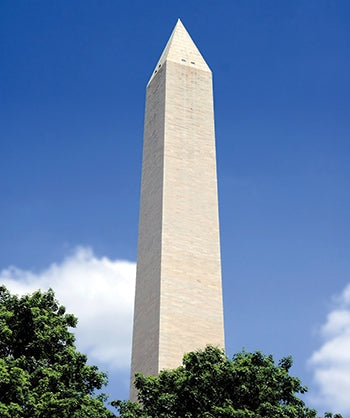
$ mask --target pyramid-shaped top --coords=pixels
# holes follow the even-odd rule
[[[194,66],[199,69],[207,71],[211,71],[198,49],[185,28],[180,19],[179,18],[172,33],[160,58],[152,75],[150,81],[157,72],[158,69],[167,61],[177,62],[184,65]]]

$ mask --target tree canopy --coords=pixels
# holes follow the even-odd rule
[[[105,373],[100,372],[96,366],[87,365],[87,357],[77,351],[74,343],[75,339],[69,328],[77,325],[77,318],[70,314],[66,314],[64,307],[59,305],[52,290],[45,292],[37,291],[32,294],[19,297],[11,294],[4,286],[0,286],[0,416],[13,418],[22,417],[34,418],[109,417],[114,415],[104,407],[104,394],[94,395],[95,390],[101,389],[107,382],[107,377]]]
[[[208,417],[263,418],[314,418],[317,414],[315,410],[308,408],[305,404],[297,395],[305,393],[308,389],[302,386],[299,379],[289,375],[289,370],[292,365],[291,357],[282,358],[276,366],[271,355],[266,356],[259,352],[249,353],[244,351],[235,355],[231,361],[222,350],[207,345],[204,351],[191,352],[184,356],[182,366],[174,370],[164,370],[156,377],[136,374],[135,385],[138,391],[139,403],[127,401],[120,401],[114,402],[122,417],[126,418],[137,417],[168,417]],[[325,416],[332,417],[328,412]],[[340,418],[340,414],[333,417]]]
[[[74,344],[74,334],[68,329],[76,326],[78,318],[65,312],[65,308],[59,305],[52,290],[45,292],[38,291],[21,297],[11,294],[4,286],[0,286],[0,416],[6,418],[103,418],[116,416],[104,406],[105,394],[96,395],[94,390],[100,390],[107,382],[107,376],[95,366],[87,365],[87,356],[78,352]],[[235,355],[231,361],[219,348],[207,346],[205,350],[188,353],[184,356],[182,365],[176,369],[161,371],[157,377],[137,374],[135,380],[139,402],[121,401],[112,402],[121,417],[126,418],[224,417],[247,418],[315,418],[317,414],[315,410],[308,408],[298,396],[307,391],[298,378],[288,375],[293,361],[290,356],[282,359],[276,365],[271,355],[266,356],[259,352],[249,353],[244,351]],[[337,414],[325,413],[326,418],[342,418]]]

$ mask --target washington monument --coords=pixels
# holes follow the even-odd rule
[[[146,100],[139,228],[135,305],[132,352],[131,382],[136,371],[148,375],[157,375],[160,370],[175,368],[180,365],[184,353],[203,348],[208,344],[224,348],[224,339],[217,185],[212,80],[212,72],[179,19],[147,85]],[[135,390],[131,388],[131,399],[135,400]]]

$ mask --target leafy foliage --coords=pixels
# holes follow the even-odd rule
[[[164,370],[156,377],[137,374],[135,380],[135,386],[138,390],[139,404],[128,401],[117,401],[113,404],[118,408],[120,415],[125,418],[138,417],[157,417],[161,418],[184,417],[194,417],[277,418],[316,418],[316,411],[308,408],[302,400],[298,398],[296,394],[302,394],[307,391],[298,378],[290,376],[288,372],[292,364],[291,357],[283,358],[276,366],[272,356],[265,356],[259,352],[249,353],[244,351],[235,355],[230,361],[221,349],[208,346],[204,351],[191,352],[185,355],[182,366],[172,371]],[[340,414],[333,417],[340,418]]]
[[[103,405],[106,397],[103,393],[97,396],[93,393],[107,383],[107,377],[94,366],[86,365],[87,357],[76,350],[74,336],[69,330],[77,325],[77,318],[65,312],[65,308],[59,305],[52,290],[45,292],[38,291],[22,297],[11,295],[4,286],[0,286],[0,416],[6,418],[103,418],[116,416]],[[231,361],[222,350],[209,346],[205,350],[185,354],[182,366],[174,370],[164,370],[156,377],[136,374],[135,385],[138,391],[139,403],[127,401],[112,401],[122,418],[222,417],[249,418],[316,418],[316,411],[307,407],[297,395],[306,392],[299,379],[288,375],[293,359],[284,357],[276,366],[272,356],[265,356],[259,352],[251,353],[243,352],[236,354]],[[326,418],[342,418],[337,414],[325,413]]]
[[[94,391],[107,383],[107,375],[98,371],[98,367],[86,365],[87,357],[77,351],[74,342],[74,336],[67,328],[76,326],[77,318],[70,314],[66,314],[64,306],[59,306],[52,290],[45,292],[37,291],[31,295],[26,295],[22,297],[11,295],[5,287],[1,285],[0,290],[0,416],[13,418],[22,417],[39,418],[92,417],[113,417],[112,413],[106,409],[103,403],[104,395],[95,396]]]

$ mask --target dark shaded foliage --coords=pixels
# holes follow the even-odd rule
[[[266,356],[259,352],[252,353],[242,352],[235,355],[232,360],[228,359],[224,352],[220,349],[209,346],[203,351],[192,352],[185,355],[182,366],[174,370],[161,372],[158,377],[136,375],[135,386],[138,390],[139,404],[128,401],[120,401],[114,402],[122,417],[126,418],[137,417],[157,417],[161,418],[192,417],[279,418],[316,418],[316,411],[307,407],[297,395],[305,393],[308,389],[303,387],[299,379],[289,375],[289,370],[292,365],[291,357],[283,358],[276,366],[272,356]],[[340,418],[340,414],[333,417]]]
[[[11,294],[5,287],[1,285],[0,290],[0,416],[13,418],[20,417],[40,418],[91,417],[113,417],[112,413],[106,409],[103,402],[105,395],[94,396],[95,389],[101,389],[107,382],[107,375],[99,371],[96,366],[86,365],[87,357],[77,351],[74,342],[74,335],[69,331],[69,327],[75,327],[77,323],[77,318],[70,314],[65,314],[65,308],[59,305],[52,290],[45,292],[37,291],[32,294],[19,297]]]

